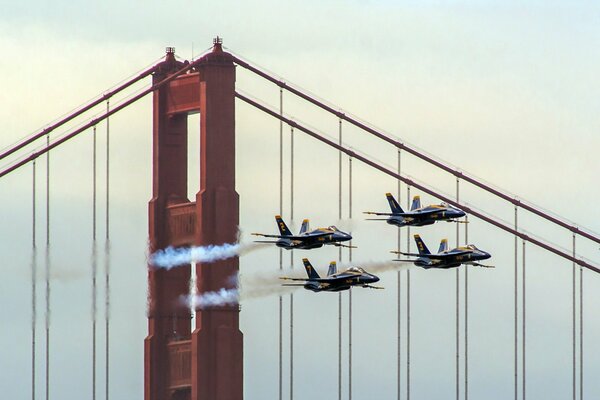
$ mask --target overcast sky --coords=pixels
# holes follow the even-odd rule
[[[215,35],[223,37],[226,48],[381,129],[495,185],[592,231],[600,232],[600,214],[597,210],[600,136],[600,79],[600,6],[593,2],[484,2],[392,1],[214,2],[12,2],[1,5],[0,46],[4,54],[0,69],[1,149],[44,126],[162,58],[165,46],[175,46],[181,59],[189,59],[209,48]],[[113,398],[140,398],[143,394],[143,340],[145,336],[147,203],[150,198],[151,104],[149,97],[111,119],[111,391]],[[52,152],[51,190],[51,397],[69,399],[91,396],[91,131]],[[494,270],[469,270],[469,393],[476,398],[505,399],[513,395],[513,342],[514,238],[474,220],[469,224],[469,240],[493,255]],[[360,211],[387,209],[384,192],[396,192],[396,182],[353,162],[353,220],[348,219],[348,160],[344,157],[344,218],[338,222],[338,153],[295,132],[294,228],[307,216],[314,227],[335,223],[353,232],[358,249],[352,255],[356,264],[386,260],[396,245],[396,230],[384,223],[362,221]],[[31,378],[31,166],[0,179],[0,247],[6,277],[0,281],[0,319],[0,386],[10,398],[28,398]],[[526,244],[527,283],[527,393],[534,398],[565,399],[571,392],[571,264]],[[455,272],[411,269],[411,398],[450,398],[454,393]],[[379,274],[386,291],[353,291],[353,398],[395,398],[397,369],[397,274],[393,271]],[[279,212],[279,123],[237,101],[237,185],[241,200],[242,232],[275,232],[273,215]],[[298,398],[337,396],[338,296],[300,291],[294,295],[294,395]],[[278,397],[278,298],[273,296],[245,301],[240,319],[245,341],[245,395],[248,400]],[[45,158],[38,167],[37,391],[41,396],[44,385],[44,202]],[[284,94],[284,109],[295,118],[331,136],[337,136],[338,121]],[[386,164],[396,166],[397,152],[344,124],[344,142]],[[454,196],[455,180],[405,155],[402,172]],[[585,272],[585,334],[591,339],[600,333],[600,321],[594,311],[600,303],[600,280],[591,272]],[[513,208],[462,184],[460,199],[512,223]],[[586,343],[585,398],[600,397],[600,347],[590,339]],[[265,248],[240,259],[242,273],[250,276],[278,269],[278,250]],[[277,107],[278,89],[237,68],[237,88]],[[518,224],[560,246],[571,248],[571,234],[522,213]],[[444,237],[456,244],[454,224],[418,229],[431,249]],[[319,271],[338,256],[337,249],[320,249],[291,256],[297,269],[303,256],[308,256]],[[284,297],[284,394],[289,391],[289,297]],[[402,391],[406,390],[406,272],[402,272]],[[289,131],[285,127],[284,216],[289,219]],[[600,264],[599,246],[577,239],[579,254]],[[190,197],[198,190],[195,153],[190,152]],[[348,347],[348,296],[343,294],[343,347]],[[198,116],[190,117],[190,147],[196,149]],[[99,275],[99,319],[105,316],[103,275]],[[343,393],[347,397],[348,355],[344,350]],[[104,151],[106,125],[99,124],[98,145]],[[104,383],[104,357],[99,357],[98,381]],[[103,233],[104,200],[99,203],[99,231]],[[464,314],[461,310],[461,382],[463,366],[462,351]],[[104,196],[104,175],[99,175],[99,196]],[[103,273],[104,253],[100,255],[99,273]],[[97,343],[103,348],[105,338],[102,330]],[[425,205],[438,200],[421,196]],[[101,152],[99,169],[106,164]],[[401,202],[407,203],[403,185]]]

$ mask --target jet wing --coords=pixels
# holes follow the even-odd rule
[[[330,282],[334,281],[334,280],[326,278],[299,278],[283,277],[279,277],[280,280],[302,281],[307,282],[307,281],[314,282]]]
[[[386,216],[393,216],[400,215],[402,214],[386,213],[374,212],[366,211],[368,212],[363,212],[363,214],[371,215]]]
[[[274,235],[258,233],[251,233],[251,235],[264,237],[273,238],[288,238],[288,236]]]

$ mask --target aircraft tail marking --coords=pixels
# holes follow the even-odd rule
[[[299,233],[301,235],[309,230],[309,221],[308,219],[304,219],[301,226]]]
[[[316,271],[307,258],[303,258],[303,260],[302,260],[304,265],[309,279],[319,279],[320,277]]]
[[[447,250],[448,250],[448,240],[446,239],[442,239],[440,243],[440,244],[439,248],[438,253],[441,253]]]
[[[421,204],[420,197],[421,196],[417,195],[413,197],[413,199],[411,207],[411,211],[421,208]]]
[[[386,197],[390,206],[391,210],[393,214],[404,213],[404,211],[391,193],[386,193]]]
[[[417,247],[418,251],[420,255],[428,255],[432,254],[430,252],[421,238],[420,235],[416,234],[415,233],[414,237]]]
[[[292,233],[287,226],[280,215],[276,215],[275,217],[281,236],[292,236]]]
[[[337,265],[336,261],[332,261],[329,266],[329,267],[328,271],[327,276],[330,276],[336,273],[337,273]]]

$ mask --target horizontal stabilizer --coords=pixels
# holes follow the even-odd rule
[[[384,287],[378,286],[374,286],[366,284],[366,285],[361,286],[364,288],[377,289],[385,289]]]
[[[357,248],[357,246],[345,245],[346,244],[336,243],[327,243],[325,244],[330,244],[337,247],[353,248]]]

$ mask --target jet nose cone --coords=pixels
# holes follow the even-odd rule
[[[370,275],[372,280],[372,282],[378,282],[380,280],[379,277],[378,277],[374,275]]]
[[[483,255],[483,259],[489,259],[491,256],[491,254],[487,252],[482,251]]]

